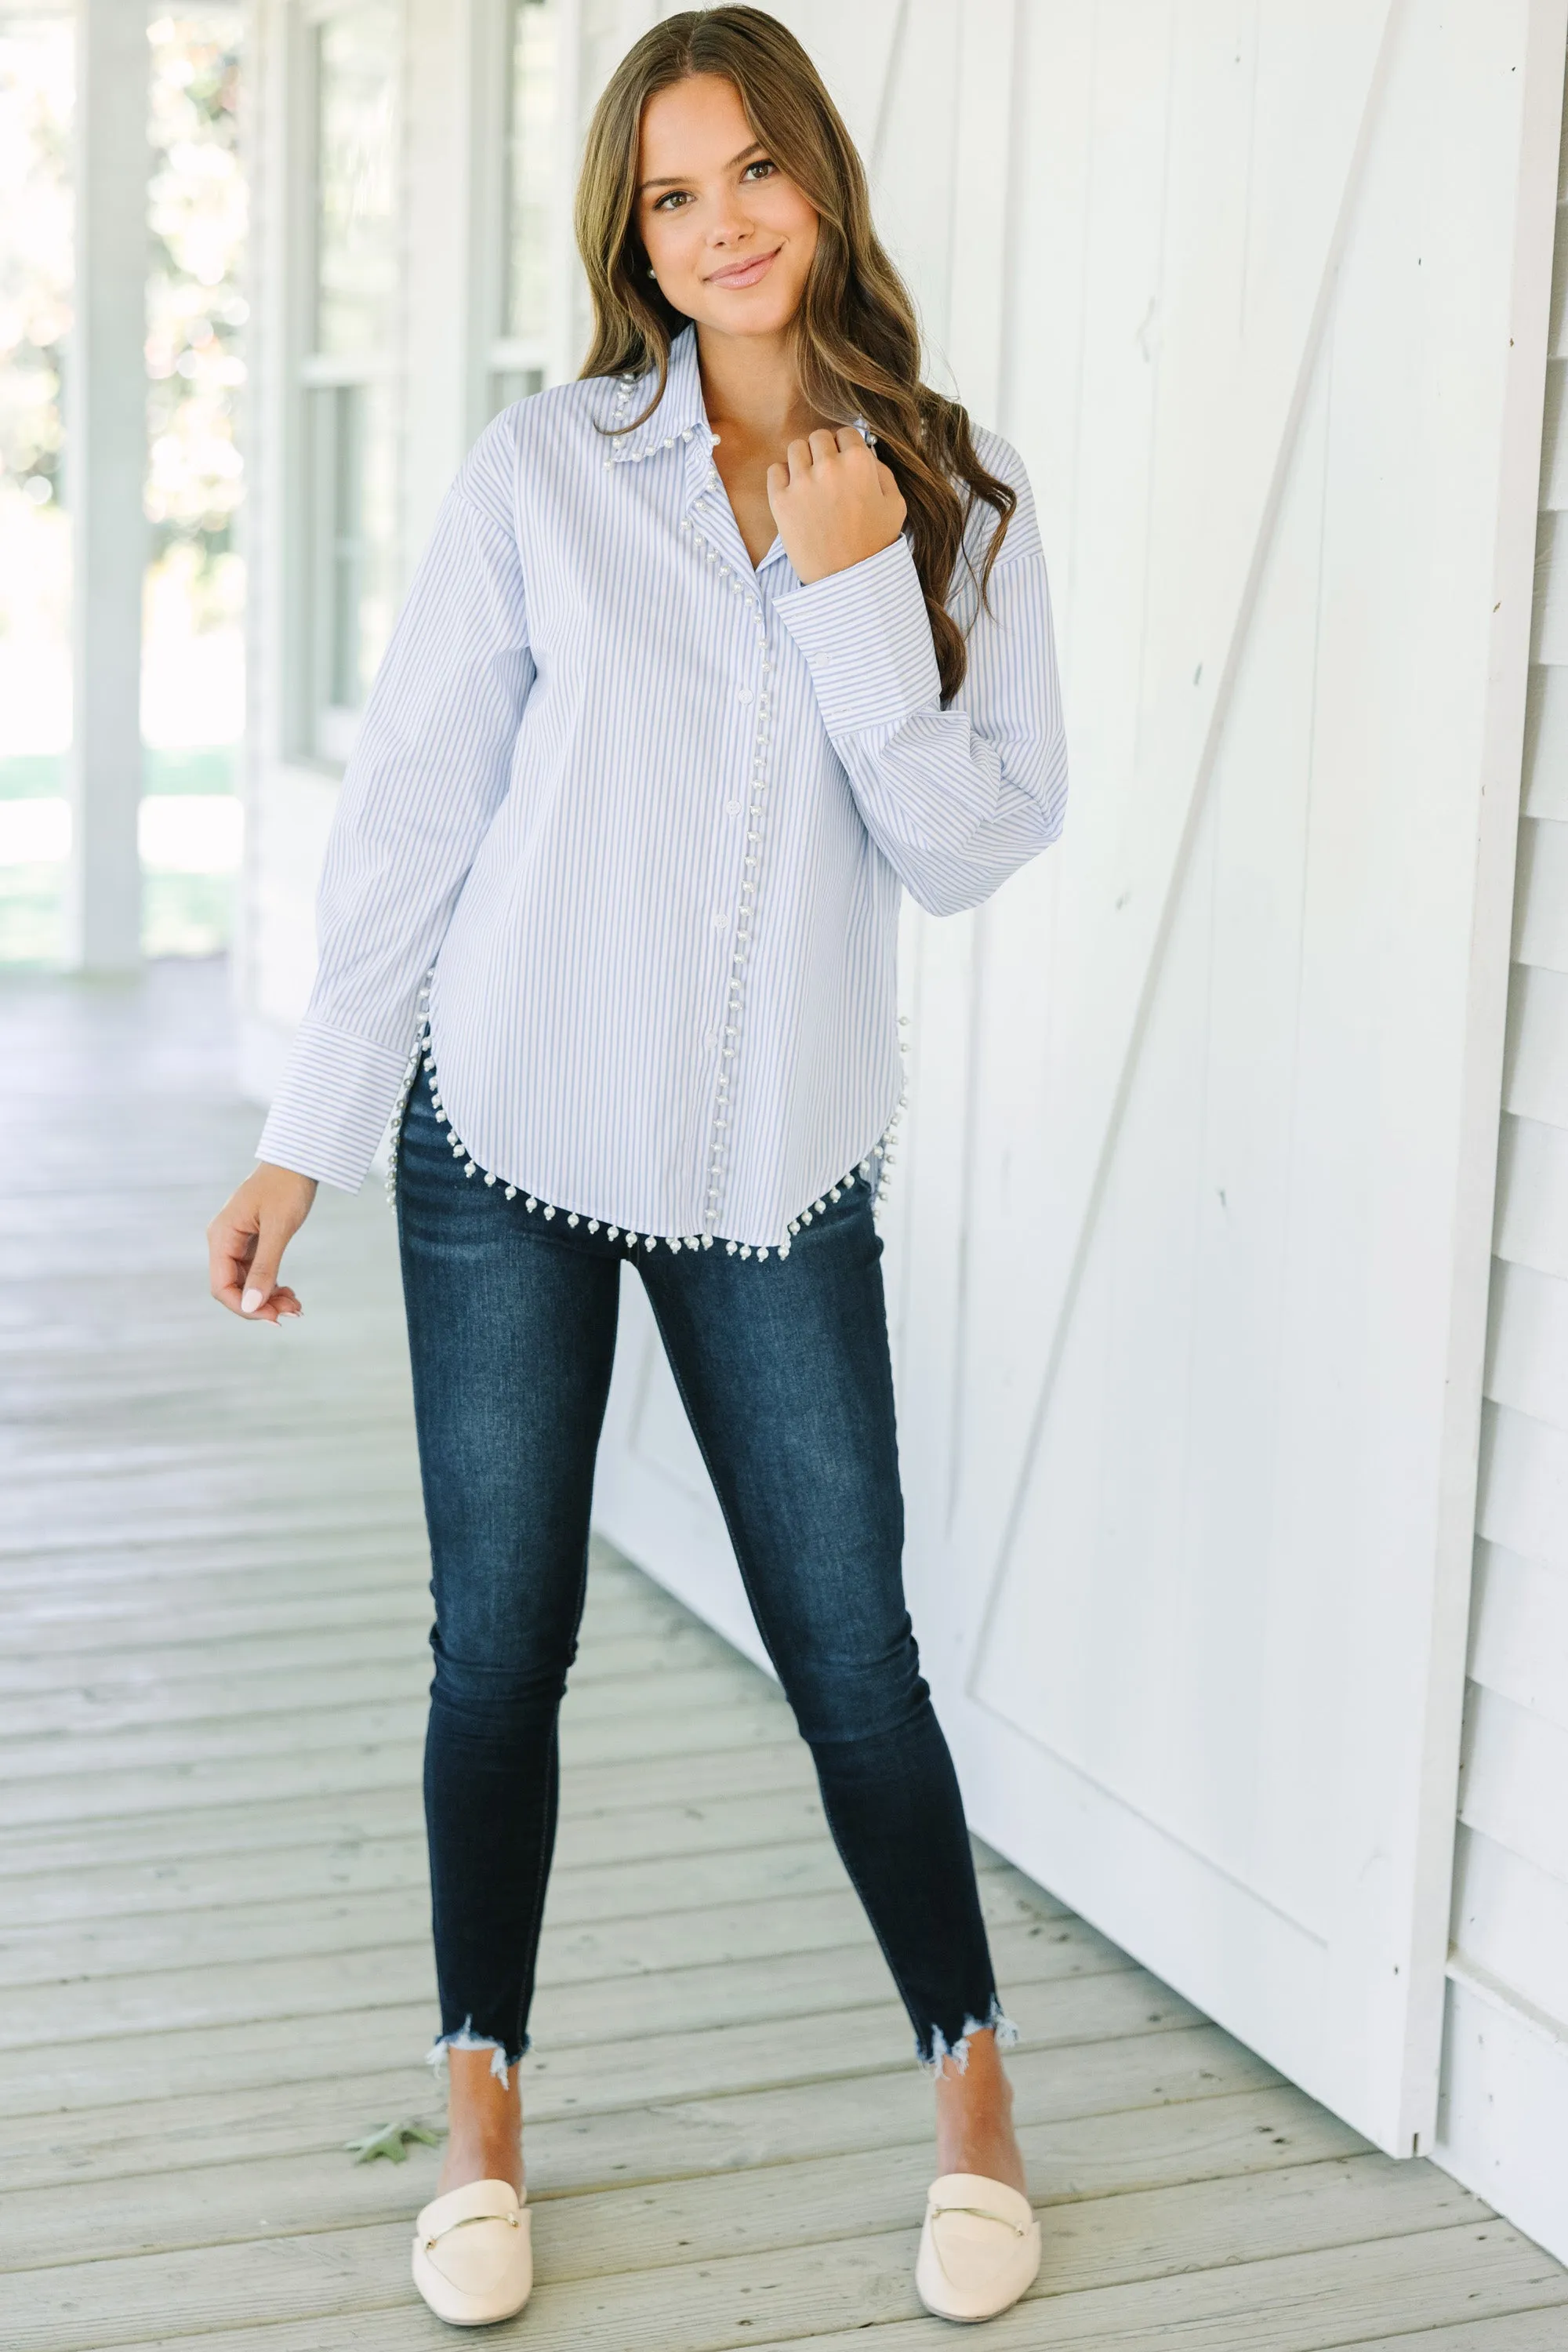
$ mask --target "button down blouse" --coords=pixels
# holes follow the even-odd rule
[[[895,945],[900,885],[938,915],[975,906],[1061,831],[1067,764],[1047,578],[1027,478],[1009,444],[980,431],[980,457],[1018,496],[981,612],[962,559],[947,606],[969,635],[966,680],[947,709],[909,540],[804,586],[777,539],[753,568],[714,463],[691,326],[675,339],[665,394],[636,430],[657,378],[586,379],[540,392],[504,411],[479,437],[447,496],[368,698],[328,843],[318,905],[320,964],[307,1013],[258,1147],[260,1158],[350,1190],[361,1183],[423,1050],[464,1165],[555,1212],[641,1237],[785,1251],[802,1212],[879,1150],[901,1096]],[[977,504],[964,546],[977,565],[995,515]]]

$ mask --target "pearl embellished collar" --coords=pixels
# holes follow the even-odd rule
[[[709,424],[702,398],[695,326],[689,323],[673,339],[664,392],[649,415],[633,429],[625,421],[638,415],[651,396],[658,378],[654,365],[640,373],[627,371],[617,377],[615,407],[611,422],[613,438],[605,466],[640,462],[680,443],[689,444],[695,438],[710,449],[720,439]],[[875,437],[863,417],[857,415],[853,424],[874,446]]]

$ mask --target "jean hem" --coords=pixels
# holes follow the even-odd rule
[[[474,2032],[471,2016],[466,2020],[462,2028],[438,2035],[426,2054],[426,2063],[437,2072],[445,2065],[447,2052],[451,2049],[469,2050],[487,2049],[491,2053],[490,2074],[505,2085],[511,2068],[519,2063],[531,2044],[526,2032],[515,2053],[502,2041]]]
[[[962,2074],[967,2072],[970,2037],[978,2032],[993,2032],[998,2048],[1010,2048],[1017,2042],[1020,2030],[1003,2010],[998,1997],[994,1995],[984,2019],[967,2013],[958,2040],[951,2042],[939,2023],[931,2025],[926,2044],[917,2038],[916,2056],[921,2067],[937,2080],[946,2072],[946,2062],[951,2061],[952,2072]]]

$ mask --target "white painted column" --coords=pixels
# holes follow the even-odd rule
[[[148,545],[142,498],[144,470],[149,58],[146,0],[76,0],[77,73],[74,131],[76,289],[66,392],[66,481],[73,542],[73,742],[68,772],[73,844],[67,888],[67,959],[77,969],[106,972],[133,969],[140,960],[141,886],[136,828],[142,785],[140,691],[142,579]]]

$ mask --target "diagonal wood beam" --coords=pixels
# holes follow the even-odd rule
[[[1216,378],[1201,333],[1183,330],[1178,295],[1204,234],[1201,215],[1185,224],[1194,247],[1167,249],[1166,278],[1177,290],[1160,340],[1162,441],[1185,458],[1185,474],[1155,484],[1165,510],[1152,520],[1151,543],[1171,551],[1168,569],[1149,581],[1137,757],[1132,776],[1066,879],[1056,1032],[1062,1061],[1053,1081],[1058,1148],[1041,1173],[1045,1196],[1030,1212],[1031,1247],[1039,1275],[1033,1305],[1045,1338],[1045,1365],[1019,1428],[1016,1476],[1002,1496],[968,1496],[963,1514],[987,1570],[984,1604],[971,1618],[963,1669],[964,1689],[982,1705],[974,1684],[1012,1559],[1070,1320],[1168,937],[1182,874],[1220,746],[1358,192],[1403,0],[1320,26],[1342,97],[1337,120],[1315,113],[1302,130],[1313,157],[1310,173],[1275,158],[1280,198],[1248,276],[1256,285],[1257,315],[1234,345],[1228,373]]]

